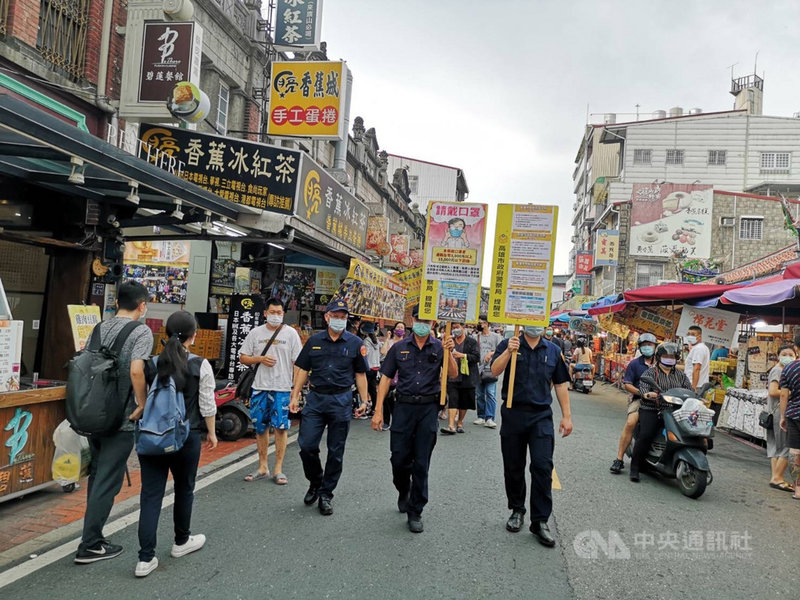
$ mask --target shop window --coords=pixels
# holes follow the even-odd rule
[[[633,165],[651,165],[651,156],[652,152],[651,149],[634,149],[633,154]]]
[[[760,167],[762,172],[788,172],[790,167],[790,152],[762,152],[761,154]]]
[[[90,0],[41,0],[39,17],[39,29],[37,37],[37,49],[44,58],[74,81],[82,79],[85,75],[86,49],[88,27],[90,22],[88,14]]]
[[[220,135],[227,135],[227,126],[229,107],[229,87],[224,83],[220,81],[220,86],[218,98],[216,124],[216,129]]]
[[[740,229],[739,236],[741,240],[762,240],[763,228],[763,217],[742,217],[740,220]]]
[[[636,288],[658,285],[659,281],[664,279],[664,263],[646,262],[638,262],[636,266]]]
[[[666,165],[684,165],[684,150],[678,149],[668,149],[666,152]]]
[[[726,150],[708,150],[708,165],[713,166],[726,166]]]

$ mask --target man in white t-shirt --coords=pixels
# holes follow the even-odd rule
[[[690,350],[686,360],[685,372],[687,376],[692,383],[693,389],[696,391],[709,381],[710,353],[709,349],[702,341],[702,329],[698,326],[691,326],[688,330],[687,342],[690,346]]]
[[[282,302],[276,298],[270,298],[266,303],[265,316],[266,324],[252,329],[241,346],[239,353],[241,363],[248,366],[258,365],[253,385],[250,412],[256,433],[259,462],[258,469],[245,477],[246,482],[270,477],[268,465],[269,427],[273,427],[275,434],[275,470],[274,481],[281,486],[289,482],[282,470],[290,425],[289,418],[290,393],[293,385],[294,363],[302,348],[300,337],[294,328],[283,325],[284,311]],[[266,354],[262,356],[265,346],[274,335],[275,337]]]

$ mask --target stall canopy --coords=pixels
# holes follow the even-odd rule
[[[623,297],[626,302],[641,304],[649,303],[658,304],[668,304],[672,302],[681,302],[719,296],[730,290],[742,287],[741,285],[698,285],[691,283],[673,283],[668,284],[646,287],[624,292]]]

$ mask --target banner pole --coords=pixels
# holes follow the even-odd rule
[[[444,358],[441,381],[440,402],[440,406],[444,406],[447,402],[447,392],[448,368],[450,357],[450,351],[446,348],[444,351]],[[450,335],[451,326],[451,322],[447,320],[445,330],[445,335]]]
[[[514,385],[515,379],[517,359],[518,352],[512,352],[511,360],[511,364],[507,389],[507,397],[506,406],[509,410],[512,406]],[[514,333],[514,337],[519,337],[520,326],[515,324]]]

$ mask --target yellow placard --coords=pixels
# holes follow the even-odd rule
[[[272,66],[269,106],[268,134],[276,136],[294,136],[336,139],[342,139],[344,118],[343,113],[347,71],[344,61],[291,61],[287,62],[275,61]]]
[[[531,205],[499,204],[498,208],[493,265],[493,278],[490,285],[489,320],[495,322],[539,326],[547,326],[549,322],[558,211],[558,207],[550,205]]]
[[[422,280],[423,267],[416,267],[397,274],[396,278],[402,282],[406,287],[406,305],[407,309],[414,307],[420,302],[420,292]]]
[[[432,262],[442,264],[457,264],[474,265],[477,261],[477,251],[474,249],[465,249],[438,247],[432,248]]]
[[[95,305],[90,306],[78,305],[68,305],[67,308],[73,336],[75,351],[79,351],[83,349],[94,328],[101,320],[100,308]]]

